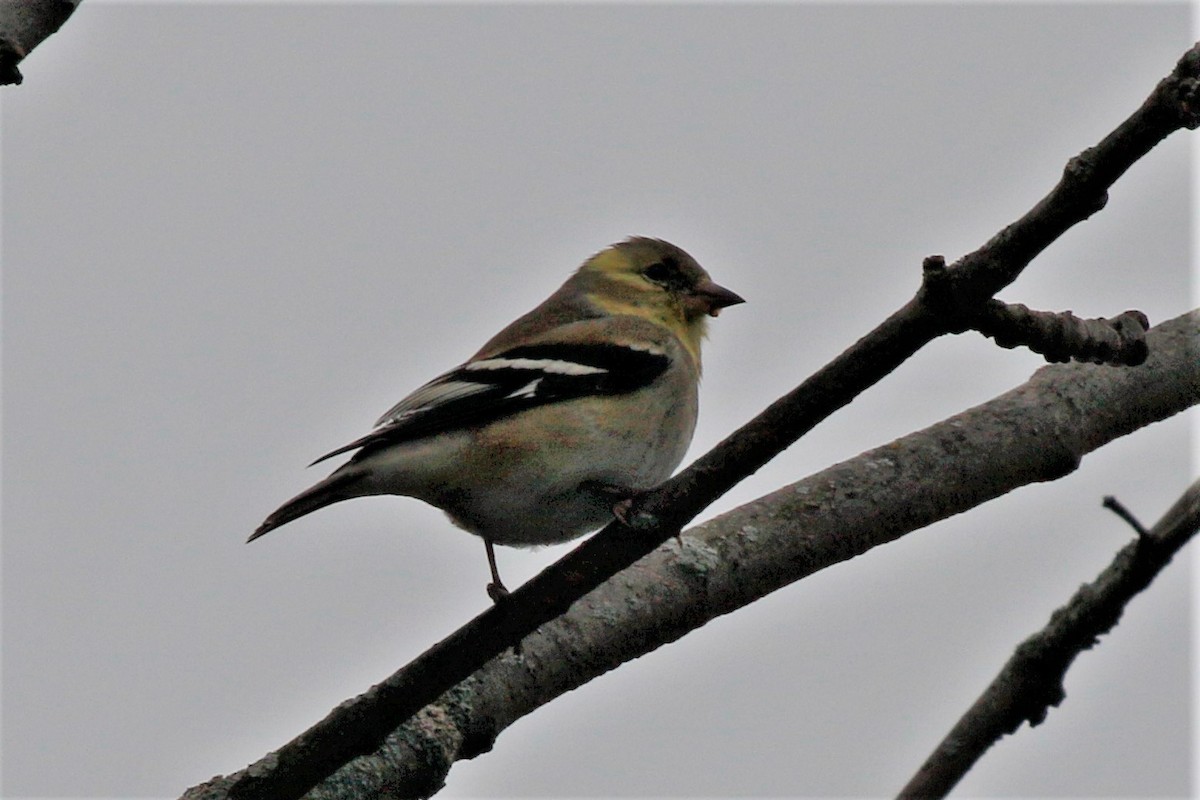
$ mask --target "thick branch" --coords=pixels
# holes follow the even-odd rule
[[[391,735],[380,751],[350,763],[308,795],[309,800],[355,800],[380,794],[407,797],[429,796],[439,788],[454,761],[486,752],[504,728],[563,693],[795,581],[1032,482],[1053,479],[1073,469],[1083,456],[1118,437],[1200,403],[1200,312],[1167,322],[1151,332],[1151,362],[1132,371],[1073,365],[1044,368],[1022,386],[966,412],[818,473],[688,531],[679,546],[671,542],[592,592],[563,615],[523,641],[520,655],[501,655]]]
[[[509,596],[503,606],[487,611],[362,696],[339,706],[317,725],[233,778],[229,798],[297,798],[352,758],[376,751],[391,731],[490,660],[568,609],[572,603],[667,540],[723,493],[774,457],[821,421],[884,376],[935,337],[960,329],[959,323],[1017,276],[1033,257],[1068,228],[1101,208],[1108,188],[1134,162],[1175,129],[1196,126],[1196,87],[1200,73],[1200,45],[1190,51],[1138,111],[1095,147],[1073,160],[1060,184],[1029,213],[950,269],[927,270],[922,292],[855,345],[681,473],[650,494],[630,514],[634,527],[613,523]]]
[[[28,54],[46,38],[57,31],[78,5],[78,0],[0,0],[0,85],[19,84],[24,80],[17,66]]]
[[[1193,484],[1154,527],[1125,546],[1096,580],[1081,587],[1066,605],[1055,611],[1046,627],[1020,644],[998,675],[947,735],[900,793],[899,798],[944,798],[989,747],[1006,734],[1015,732],[1024,720],[1035,726],[1045,719],[1050,706],[1058,706],[1065,697],[1063,683],[1066,673],[1077,655],[1096,644],[1099,636],[1114,628],[1127,604],[1161,572],[1176,554],[1200,529],[1200,481]]]

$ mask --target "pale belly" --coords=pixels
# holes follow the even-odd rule
[[[476,438],[470,457],[473,479],[469,485],[452,486],[432,503],[444,510],[459,527],[505,545],[537,545],[567,541],[600,528],[613,519],[612,506],[631,491],[650,489],[670,476],[683,457],[691,432],[689,424],[685,438],[655,428],[653,436],[636,436],[624,428],[613,430],[577,424],[578,415],[572,417],[572,424],[553,427],[537,443],[513,447],[502,429]]]

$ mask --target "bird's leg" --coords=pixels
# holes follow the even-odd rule
[[[510,607],[504,603],[510,594],[502,582],[499,576],[495,558],[493,542],[489,539],[484,539],[492,580],[487,586],[487,593],[499,610],[504,611]],[[512,654],[519,657],[522,652],[520,639],[512,647]]]
[[[490,539],[484,538],[489,567],[491,572],[492,582],[487,585],[486,589],[489,596],[495,604],[499,604],[503,599],[509,595],[509,592],[502,582],[498,573],[493,544]]]

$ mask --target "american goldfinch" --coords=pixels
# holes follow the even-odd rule
[[[353,457],[324,480],[284,504],[263,522],[248,541],[327,505],[355,497],[386,494],[415,497],[445,511],[454,524],[484,539],[492,580],[487,589],[494,600],[506,593],[496,567],[493,544],[525,546],[563,542],[604,526],[635,495],[665,480],[681,461],[693,435],[698,409],[697,389],[701,371],[700,349],[708,317],[744,299],[718,284],[684,250],[659,239],[632,237],[591,257],[547,300],[503,329],[466,362],[423,385],[384,414],[370,433],[312,462],[357,450]]]

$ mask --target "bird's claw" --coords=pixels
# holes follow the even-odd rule
[[[628,497],[619,501],[613,505],[612,510],[614,517],[624,525],[628,527],[633,527],[630,521],[629,516],[633,506],[634,497]]]
[[[627,527],[636,530],[644,530],[652,528],[658,523],[658,518],[652,514],[634,507],[638,500],[647,494],[647,491],[634,490],[626,497],[615,503],[611,509],[614,517]]]
[[[651,526],[657,522],[653,516],[644,512],[632,513],[635,501],[647,492],[641,491],[634,491],[632,495],[621,500],[613,505],[612,510],[614,517],[627,527],[638,529]],[[681,532],[677,531],[674,535],[676,541],[682,548]]]

